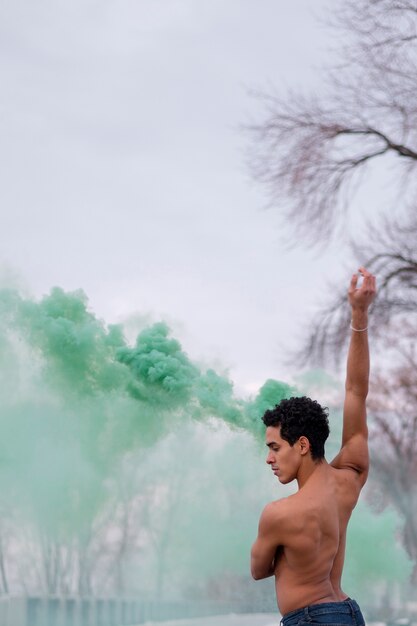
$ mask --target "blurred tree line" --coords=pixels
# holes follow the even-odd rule
[[[249,129],[252,134],[250,157],[253,174],[266,188],[271,204],[280,211],[285,221],[285,229],[292,228],[294,240],[323,248],[331,241],[343,242],[352,219],[361,224],[361,234],[353,237],[350,245],[353,268],[363,265],[378,277],[379,295],[370,316],[370,326],[373,367],[370,402],[372,459],[371,481],[374,505],[382,509],[387,503],[393,504],[403,519],[402,537],[408,553],[415,564],[413,578],[417,583],[417,358],[416,350],[417,288],[417,0],[347,0],[330,5],[326,23],[339,38],[325,74],[321,95],[295,91],[284,97],[269,93],[257,94],[265,106],[263,118]],[[349,313],[344,289],[330,289],[331,296],[315,319],[309,321],[305,342],[294,360],[328,365],[344,355],[349,332]],[[360,210],[355,212],[355,196]]]

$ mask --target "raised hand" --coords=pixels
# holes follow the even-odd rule
[[[348,292],[349,302],[353,310],[365,312],[376,296],[376,278],[363,267],[360,267],[358,274],[353,274]],[[363,281],[359,289],[358,286],[359,274],[364,278]]]

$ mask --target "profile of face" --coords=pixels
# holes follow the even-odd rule
[[[305,451],[304,443],[305,437],[300,438],[292,447],[280,434],[280,427],[267,426],[266,431],[266,444],[269,449],[266,462],[271,468],[274,474],[282,484],[287,484],[293,481],[297,476]]]

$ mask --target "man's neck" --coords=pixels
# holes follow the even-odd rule
[[[327,471],[328,464],[326,460],[322,459],[318,461],[314,461],[311,459],[306,460],[306,461],[300,468],[300,470],[296,479],[298,484],[298,488],[299,490],[305,486],[307,482],[314,478],[319,477],[322,473]]]

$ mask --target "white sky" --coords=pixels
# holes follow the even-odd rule
[[[290,252],[282,244],[289,237],[280,224],[278,212],[266,210],[262,190],[251,181],[243,159],[246,139],[239,128],[258,114],[260,104],[248,95],[249,88],[307,88],[320,92],[319,66],[328,61],[330,36],[314,17],[325,0],[64,0],[1,0],[0,5],[0,80],[2,85],[0,161],[1,173],[0,262],[20,275],[37,298],[57,284],[68,290],[84,288],[94,312],[108,322],[122,321],[137,313],[152,321],[165,318],[192,358],[229,373],[239,392],[255,391],[268,378],[292,379],[284,364],[286,347],[293,347],[316,304],[323,299],[327,282],[339,274],[345,259],[334,248],[321,257],[301,246]]]

